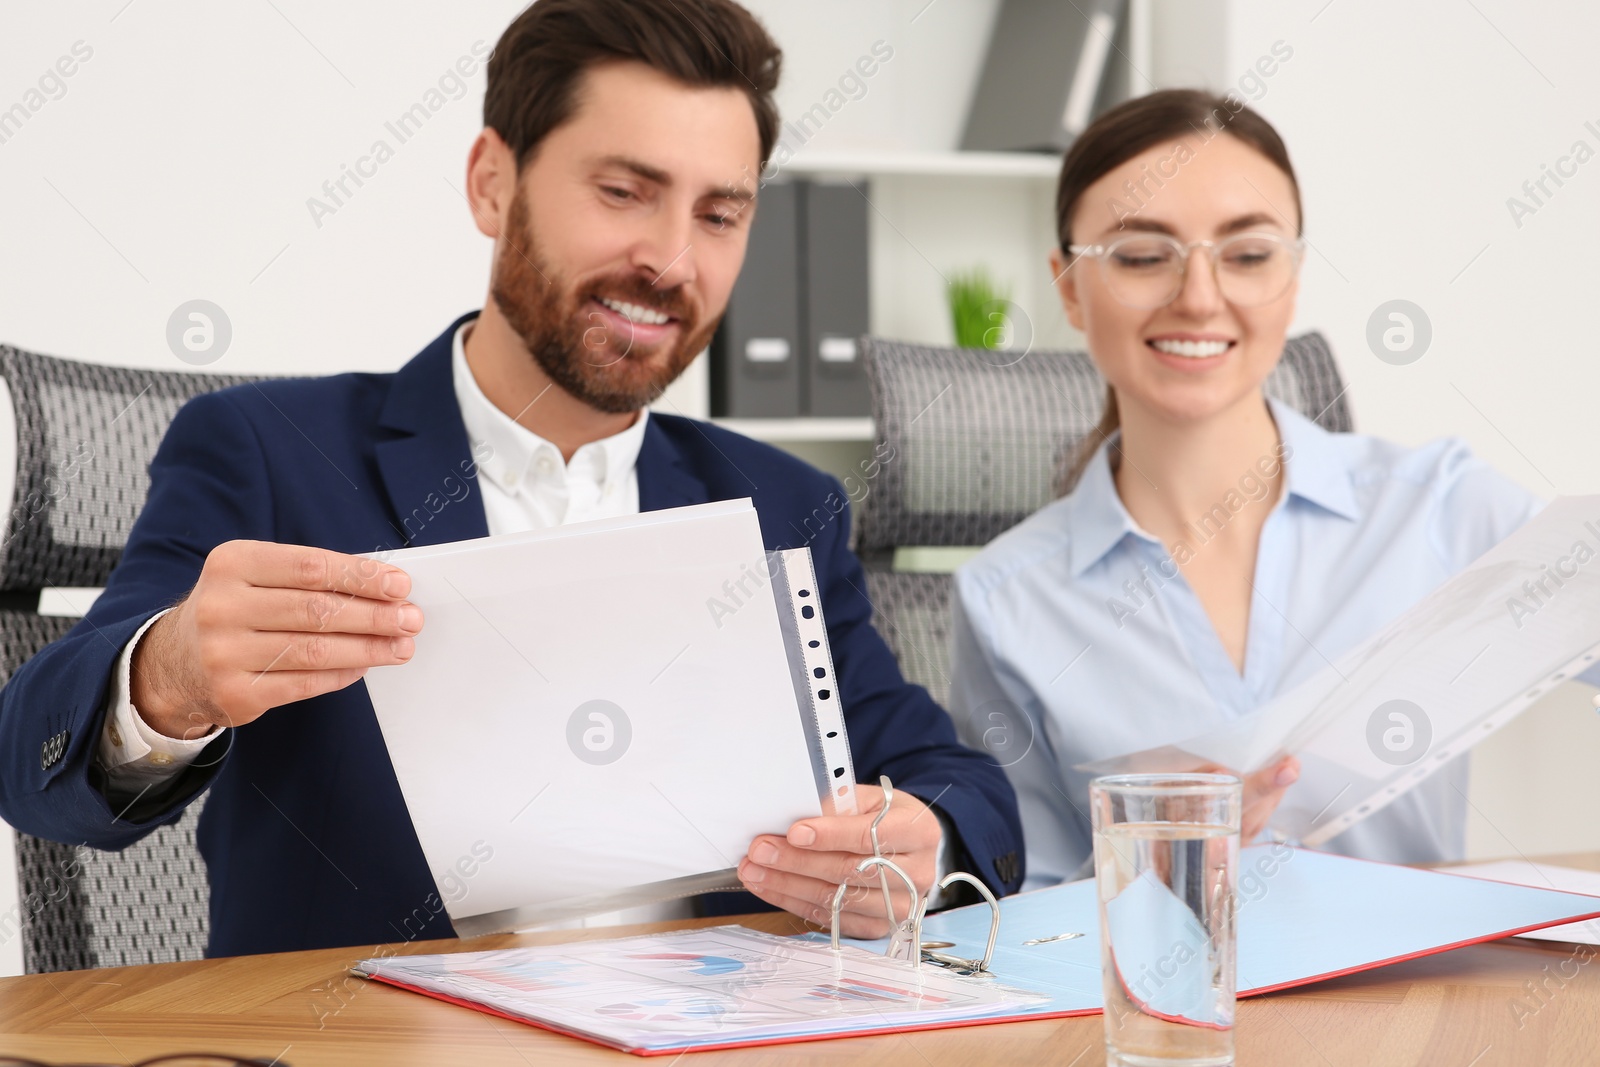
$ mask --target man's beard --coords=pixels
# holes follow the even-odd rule
[[[709,343],[718,322],[699,323],[699,313],[680,288],[659,289],[635,271],[593,278],[575,286],[554,272],[542,256],[529,223],[525,199],[520,189],[512,204],[491,284],[491,295],[504,318],[523,341],[535,361],[555,384],[588,406],[614,415],[636,411],[654,401]],[[659,310],[677,320],[677,343],[664,353],[647,350],[634,352],[631,338],[611,339],[597,312],[584,313],[594,297],[602,296]]]

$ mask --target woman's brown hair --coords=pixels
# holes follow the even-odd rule
[[[1271,124],[1233,95],[1221,96],[1194,89],[1160,90],[1123,103],[1101,115],[1075,139],[1065,155],[1057,189],[1056,206],[1059,244],[1063,255],[1070,259],[1072,216],[1087,189],[1111,171],[1159,144],[1188,137],[1206,142],[1225,131],[1263,155],[1287,176],[1294,194],[1298,233],[1303,223],[1298,182],[1283,141]],[[1108,384],[1104,411],[1098,425],[1072,454],[1057,485],[1062,495],[1072,490],[1100,445],[1120,424],[1115,393]]]

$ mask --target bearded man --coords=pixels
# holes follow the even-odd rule
[[[846,498],[838,482],[780,451],[705,423],[646,410],[710,341],[739,271],[779,121],[772,99],[782,56],[762,27],[732,0],[539,0],[506,29],[489,63],[483,128],[467,157],[466,192],[476,227],[496,243],[486,305],[451,325],[398,372],[265,382],[198,397],[178,413],[152,465],[149,495],[107,589],[80,625],[18,670],[0,694],[0,816],[33,835],[106,848],[125,847],[208,792],[197,835],[211,885],[210,956],[377,943],[451,934],[361,678],[370,667],[405,662],[427,635],[403,570],[358,555],[730,498],[752,497],[769,550],[808,544],[814,557],[855,764],[866,783],[889,774],[900,792],[879,834],[924,893],[941,869],[964,867],[1003,893],[1021,884],[1020,833],[1014,794],[995,762],[960,745],[946,713],[904,679],[872,623],[860,565],[848,548],[848,514],[816,529],[817,508]],[[738,868],[743,886],[767,903],[824,923],[835,887],[872,848],[867,826],[882,794],[861,786],[862,815],[817,817],[752,841]],[[887,933],[882,900],[852,893],[841,927],[850,936]],[[455,708],[438,708],[439,731],[466,729]],[[639,820],[675,819],[671,810],[639,810]]]

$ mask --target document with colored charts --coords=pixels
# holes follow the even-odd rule
[[[1564,680],[1580,675],[1590,681],[1600,657],[1600,496],[1559,497],[1534,518],[1363,643],[1303,683],[1226,729],[1158,748],[1079,766],[1078,770],[1096,774],[1184,770],[1212,762],[1247,773],[1269,765],[1286,752],[1300,757],[1303,773],[1274,813],[1271,828],[1300,843],[1315,847],[1376,812],[1493,733]]]
[[[734,925],[647,936],[482,952],[370,959],[352,968],[357,974],[624,1050],[643,1054],[923,1027],[1011,1014],[1044,1004],[1048,998],[992,982],[965,981],[931,964],[915,971],[908,963],[847,945],[836,955],[827,944],[769,935]]]

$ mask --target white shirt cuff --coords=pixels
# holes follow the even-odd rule
[[[165,611],[154,616],[142,626],[124,648],[116,664],[107,701],[107,712],[98,750],[99,762],[106,772],[108,786],[119,794],[134,793],[170,781],[193,763],[203,749],[215,739],[218,728],[214,726],[205,736],[190,740],[171,738],[150,727],[138,713],[131,701],[131,661],[137,645],[152,625],[164,615]]]

